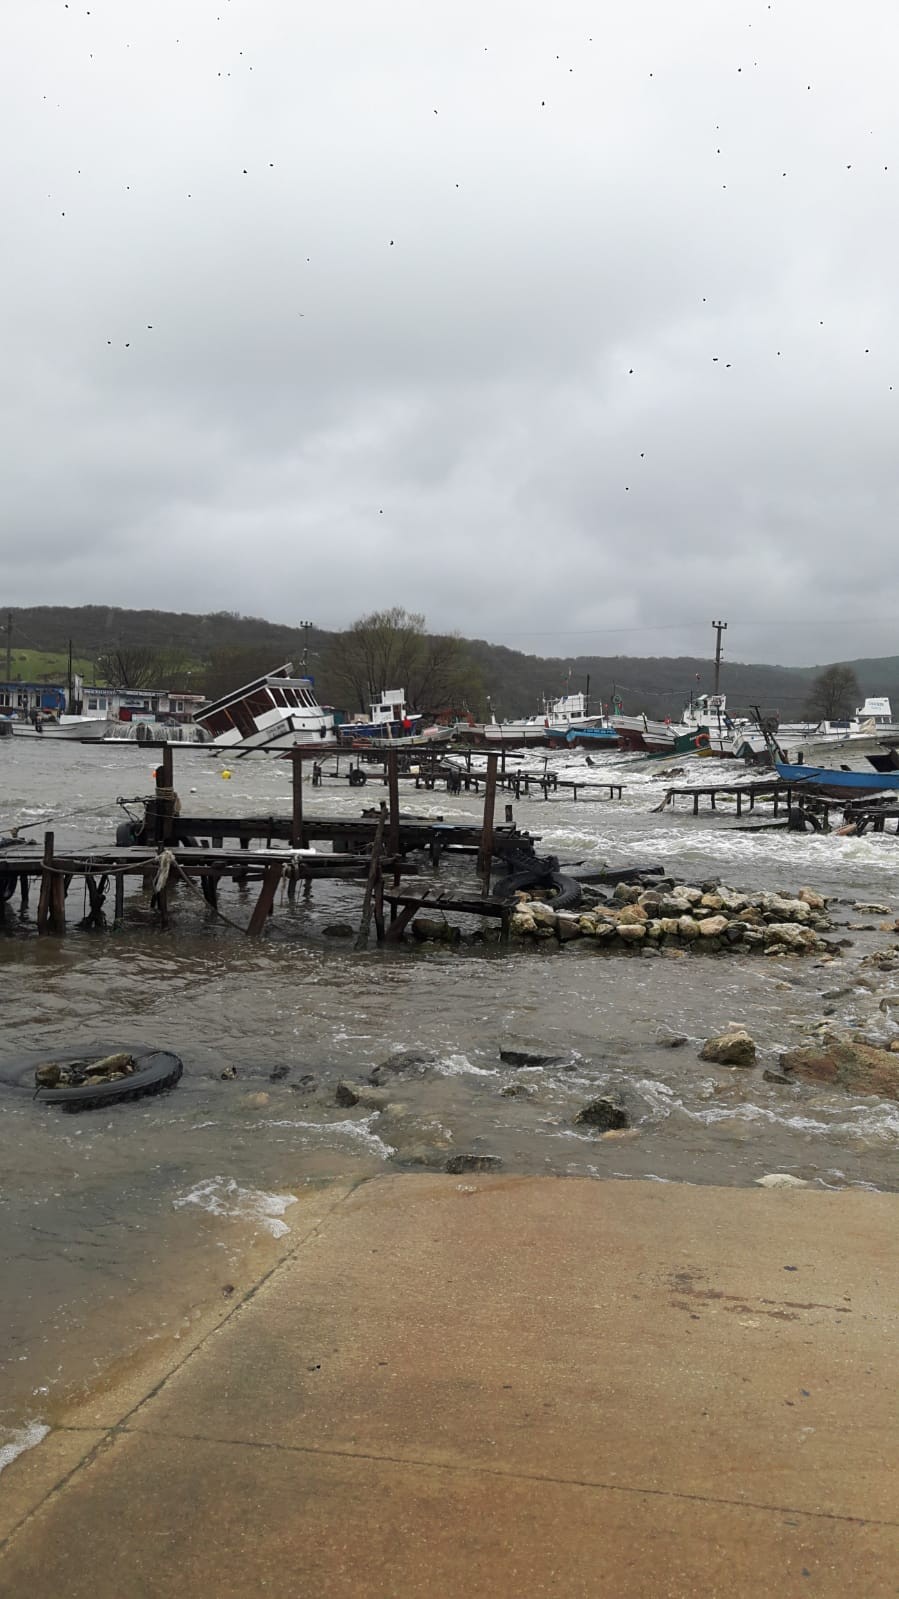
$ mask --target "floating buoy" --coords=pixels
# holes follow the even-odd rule
[[[221,775],[222,779],[230,779],[232,775],[231,771],[228,769],[223,769],[220,775]]]

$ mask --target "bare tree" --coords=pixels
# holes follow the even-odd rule
[[[822,720],[841,720],[849,717],[857,704],[861,693],[855,671],[847,665],[834,664],[820,671],[813,680],[804,708],[804,713],[809,719]]]
[[[358,619],[349,629],[333,638],[324,663],[330,694],[363,712],[387,689],[404,688],[409,706],[414,710],[435,712],[448,707],[456,708],[479,697],[479,678],[462,641],[454,636],[426,634],[424,616],[396,606]]]
[[[103,682],[114,688],[132,690],[161,686],[159,682],[162,658],[157,650],[151,648],[119,646],[98,657],[97,666],[98,675]]]

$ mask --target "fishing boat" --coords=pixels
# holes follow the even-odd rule
[[[899,793],[899,772],[880,773],[875,771],[869,772],[844,768],[832,769],[789,763],[776,759],[774,764],[778,775],[782,780],[796,787],[803,786],[817,793],[837,798],[852,799],[882,793]]]
[[[523,719],[489,723],[470,728],[469,737],[488,746],[525,747],[545,745],[564,746],[570,729],[574,726],[585,727],[604,724],[608,720],[602,715],[590,716],[588,712],[586,696],[582,693],[564,695],[555,701],[545,701],[542,714]]]
[[[422,714],[410,711],[406,703],[404,689],[386,690],[370,703],[368,720],[362,715],[339,725],[337,732],[339,743],[353,747],[383,747],[402,740],[404,747],[449,743],[455,729],[437,724],[426,725]]]
[[[288,663],[194,712],[193,721],[207,733],[213,745],[244,753],[252,750],[301,749],[317,752],[321,747],[336,743],[334,712],[323,709],[315,698],[313,680],[307,677],[294,677],[292,662]]]
[[[13,736],[44,739],[49,742],[62,740],[66,741],[89,742],[102,740],[108,733],[110,724],[106,716],[67,715],[62,713],[58,718],[38,715],[31,720],[25,721],[12,720],[10,724]]]

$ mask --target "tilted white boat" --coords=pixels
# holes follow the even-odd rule
[[[336,742],[334,715],[320,706],[315,696],[312,679],[293,676],[292,662],[282,666],[195,712],[192,720],[206,732],[214,745],[238,751],[302,748],[316,749]]]

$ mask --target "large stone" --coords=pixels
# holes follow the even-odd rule
[[[627,925],[645,924],[648,918],[645,909],[639,903],[623,907],[618,916],[618,926]]]
[[[678,923],[678,936],[684,939],[692,941],[699,937],[699,924],[692,916],[684,915],[679,918]]]
[[[788,1051],[780,1056],[780,1068],[792,1078],[837,1087],[853,1093],[868,1094],[899,1101],[899,1058],[893,1051],[843,1039],[825,1039],[817,1044]]]
[[[444,1162],[444,1169],[447,1173],[457,1175],[469,1172],[488,1172],[500,1169],[503,1164],[501,1157],[494,1155],[471,1153],[459,1153],[451,1156]]]
[[[728,926],[727,918],[722,915],[713,915],[702,920],[699,924],[699,931],[701,936],[706,939],[719,937],[724,934]]]
[[[646,926],[645,922],[638,921],[633,923],[619,923],[617,931],[619,938],[627,942],[639,942],[645,939],[646,933]]]
[[[385,1080],[395,1076],[406,1077],[422,1077],[430,1075],[439,1063],[439,1057],[434,1052],[411,1049],[396,1051],[389,1057],[374,1068],[369,1075],[369,1083],[378,1086]]]
[[[621,904],[629,904],[637,902],[640,898],[641,890],[639,886],[622,882],[616,885],[613,896],[614,900]]]
[[[699,1056],[703,1060],[729,1066],[748,1067],[754,1065],[756,1057],[756,1046],[750,1035],[743,1028],[706,1039]]]
[[[786,949],[799,953],[808,953],[818,950],[819,940],[814,930],[810,928],[799,926],[791,922],[779,922],[769,923],[764,932],[764,941],[766,948],[776,945],[783,945]]]
[[[579,918],[573,915],[559,913],[556,917],[556,933],[560,942],[567,942],[578,938],[582,935],[579,923]]]
[[[371,1110],[382,1111],[388,1104],[388,1093],[384,1090],[364,1084],[354,1084],[342,1079],[337,1085],[335,1092],[335,1101],[337,1105],[346,1108],[358,1106]]]
[[[808,887],[803,887],[798,891],[797,898],[807,904],[812,911],[821,912],[825,911],[827,907],[827,900],[819,893]]]
[[[419,941],[434,941],[448,943],[458,943],[460,936],[460,928],[450,925],[444,918],[432,918],[421,916],[417,916],[412,924],[413,937]]]
[[[579,1111],[575,1118],[575,1125],[588,1126],[602,1132],[629,1127],[630,1123],[626,1110],[618,1100],[609,1096],[598,1096],[592,1100]]]
[[[558,1064],[566,1058],[558,1054],[552,1054],[538,1050],[501,1047],[499,1053],[500,1059],[503,1063],[517,1068],[538,1067],[546,1067]]]

